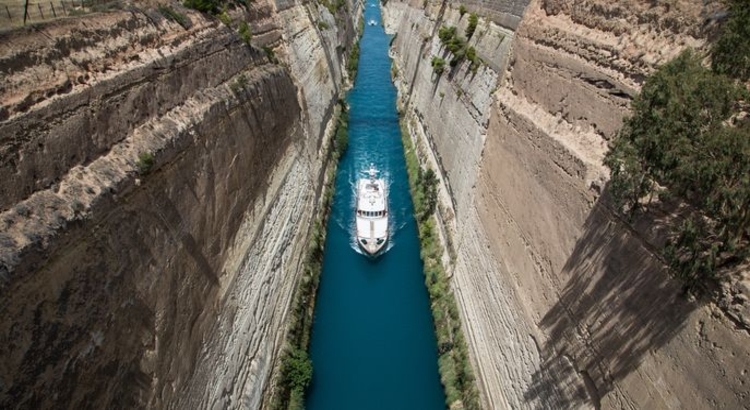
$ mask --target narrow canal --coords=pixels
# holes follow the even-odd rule
[[[364,11],[365,29],[360,45],[361,52],[355,85],[347,97],[350,107],[349,146],[339,165],[331,216],[329,220],[321,280],[317,301],[310,349],[314,372],[306,403],[307,410],[366,409],[445,409],[444,394],[438,375],[436,342],[427,291],[424,285],[417,230],[410,196],[396,108],[396,91],[390,79],[389,39],[381,25],[380,5],[374,0],[368,0]],[[370,164],[383,171],[389,187],[391,237],[388,251],[373,261],[360,253],[354,240],[355,181]],[[375,20],[376,26],[366,23]]]

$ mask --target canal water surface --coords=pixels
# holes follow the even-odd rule
[[[437,369],[437,349],[427,291],[424,285],[417,232],[409,190],[396,108],[396,91],[390,79],[389,38],[384,32],[378,3],[368,0],[364,12],[365,23],[375,19],[377,25],[366,25],[360,45],[361,49],[357,79],[347,98],[350,108],[349,147],[339,164],[331,216],[329,220],[321,280],[317,301],[310,349],[314,372],[306,403],[307,410],[426,409],[445,409],[444,396]],[[387,252],[373,261],[359,252],[354,238],[355,183],[370,164],[381,170],[388,183],[392,237]]]

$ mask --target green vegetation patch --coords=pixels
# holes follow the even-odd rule
[[[478,24],[478,17],[476,13],[471,13],[469,17],[469,23],[465,31],[465,36],[466,34],[467,39],[470,39],[473,35],[475,31]]]
[[[139,174],[143,176],[149,174],[154,164],[154,158],[152,152],[140,152],[138,158],[136,162],[136,166],[138,167]]]
[[[424,170],[420,165],[415,148],[412,142],[404,118],[401,122],[402,138],[411,194],[414,205],[418,227],[425,281],[428,290],[438,346],[438,364],[441,382],[445,390],[447,407],[453,409],[460,408],[473,410],[481,408],[478,390],[468,354],[468,348],[462,332],[460,317],[454,296],[451,289],[448,277],[441,262],[443,249],[437,236],[437,230],[433,216],[437,202],[437,175],[430,169]]]
[[[440,39],[441,43],[453,56],[450,62],[450,67],[455,67],[464,60],[467,60],[471,62],[470,68],[472,72],[476,72],[481,63],[481,59],[477,55],[477,53],[474,47],[469,47],[466,40],[458,36],[456,27],[452,26],[442,26],[438,32],[438,38]]]
[[[246,21],[242,21],[239,26],[238,33],[239,35],[242,39],[247,45],[251,45],[252,37],[252,33],[249,26]]]
[[[308,356],[308,351],[312,327],[315,301],[320,281],[327,223],[333,198],[335,177],[338,160],[345,151],[348,144],[348,112],[344,102],[339,100],[339,115],[336,120],[337,128],[333,138],[327,170],[327,179],[324,188],[321,210],[313,223],[304,262],[303,273],[295,293],[286,345],[282,353],[280,369],[269,408],[276,410],[303,409],[305,391],[312,377],[313,365]]]
[[[610,191],[617,208],[631,218],[640,210],[645,212],[654,194],[664,199],[675,198],[690,205],[692,210],[684,220],[668,223],[670,237],[663,254],[676,275],[684,280],[687,290],[698,293],[715,288],[720,268],[733,266],[747,258],[750,222],[750,122],[745,115],[750,94],[742,83],[708,69],[702,65],[703,56],[688,50],[657,70],[645,83],[641,92],[632,103],[632,114],[625,121],[604,161],[611,171]],[[718,71],[734,73],[735,65]]]
[[[467,12],[468,11],[465,5],[461,4],[459,8],[459,12],[461,17],[463,17]]]
[[[334,151],[336,159],[339,160],[345,153],[348,147],[349,137],[348,130],[349,114],[346,105],[343,101],[339,101],[340,110],[340,114],[338,118],[334,140]]]
[[[219,0],[184,0],[183,6],[194,9],[201,12],[216,15],[220,12],[223,2]]]
[[[223,11],[222,11],[216,16],[222,23],[228,27],[232,27],[232,19],[225,10]]]
[[[750,1],[744,0],[729,0],[729,17],[723,28],[722,32],[712,51],[712,66],[715,72],[745,81],[750,81]]]
[[[360,54],[360,50],[359,39],[358,38],[352,47],[350,51],[349,56],[347,63],[347,70],[349,74],[349,77],[353,83],[356,76],[358,67],[358,63]]]
[[[263,49],[266,55],[270,62],[274,64],[278,64],[279,62],[278,58],[276,57],[274,49],[270,46],[264,46]]]
[[[433,72],[437,74],[437,75],[441,75],[444,72],[446,63],[444,59],[440,57],[434,56],[433,57],[431,63],[431,64],[433,68]]]

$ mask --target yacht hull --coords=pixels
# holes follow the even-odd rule
[[[387,196],[386,187],[383,179],[377,178],[377,170],[371,168],[368,172],[369,178],[363,178],[358,181],[357,188],[357,208],[355,213],[356,223],[356,237],[358,245],[367,255],[376,256],[384,249],[388,240],[388,223]]]

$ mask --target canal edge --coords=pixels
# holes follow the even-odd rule
[[[426,207],[422,202],[425,194],[417,195],[418,189],[424,189],[421,179],[423,174],[433,170],[428,166],[424,169],[421,163],[426,163],[425,159],[420,157],[410,134],[408,120],[399,106],[399,121],[401,137],[409,182],[409,189],[414,209],[414,215],[418,230],[420,246],[420,257],[423,263],[424,282],[428,292],[438,348],[438,366],[441,382],[444,388],[446,407],[450,409],[481,409],[481,402],[478,387],[455,296],[450,284],[450,277],[444,265],[447,259],[450,266],[455,259],[455,252],[452,248],[451,240],[442,235],[442,222],[437,211],[439,200],[435,199],[435,205],[423,221],[418,215]]]
[[[302,272],[295,287],[289,317],[287,321],[284,341],[278,356],[274,361],[270,386],[260,407],[275,410],[303,408],[305,400],[314,367],[309,355],[309,351],[316,299],[319,286],[328,224],[335,191],[335,183],[339,161],[346,151],[348,144],[348,106],[345,100],[347,94],[354,84],[358,69],[359,53],[359,44],[364,31],[364,19],[362,5],[358,3],[358,14],[357,35],[343,68],[347,74],[345,86],[340,92],[329,124],[334,124],[327,138],[322,188],[321,195],[317,198],[315,207],[316,215],[311,222],[307,236],[308,245],[301,268]],[[303,379],[301,385],[292,385],[295,379]]]

